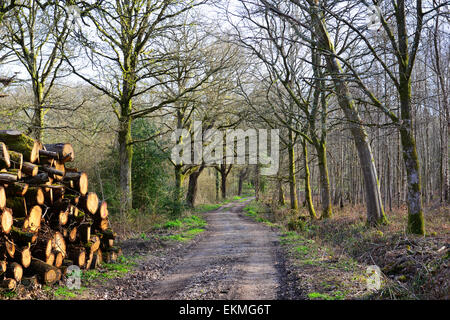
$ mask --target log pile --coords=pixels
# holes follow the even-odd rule
[[[114,261],[121,250],[114,245],[115,234],[109,227],[107,203],[99,200],[97,194],[88,191],[88,178],[86,174],[68,166],[67,163],[74,160],[74,151],[70,143],[42,144],[20,132],[11,130],[0,130],[0,288],[14,289],[18,283],[32,283],[36,281],[49,285],[61,280],[68,266],[76,265],[83,269],[92,269],[100,265],[102,261]]]

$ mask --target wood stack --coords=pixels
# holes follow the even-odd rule
[[[109,227],[107,203],[99,200],[95,192],[88,192],[88,179],[86,174],[65,165],[74,160],[74,151],[70,143],[42,144],[18,131],[0,130],[0,288],[14,289],[19,282],[30,283],[37,279],[40,283],[52,284],[60,280],[68,266],[75,265],[86,269],[95,268],[103,261],[114,261],[120,252],[119,248],[114,247],[115,234]]]

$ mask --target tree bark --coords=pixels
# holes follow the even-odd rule
[[[174,170],[175,178],[174,199],[174,206],[173,215],[177,215],[181,214],[181,203],[183,196],[183,186],[185,178],[185,176],[182,171],[182,166],[184,165],[175,165]]]
[[[241,170],[239,174],[238,189],[238,196],[240,196],[242,195],[243,183],[246,178],[247,178],[249,170],[249,167],[245,167],[245,168]]]
[[[308,156],[307,143],[303,138],[301,142],[302,145],[303,153],[305,177],[304,176],[305,186],[305,199],[308,209],[309,214],[312,219],[316,219],[317,218],[312,199],[312,195],[310,181],[310,176]]]
[[[186,199],[188,206],[192,208],[194,207],[197,194],[198,186],[198,179],[200,175],[205,167],[206,166],[202,165],[198,169],[189,175],[188,189]]]
[[[398,89],[400,101],[400,113],[402,122],[399,126],[404,161],[406,170],[407,190],[408,218],[407,231],[416,234],[425,234],[425,230],[422,204],[421,177],[419,161],[416,149],[416,141],[414,135],[412,116],[411,95],[411,75],[413,62],[414,56],[409,57],[408,38],[406,22],[406,14],[405,1],[399,1],[396,10],[396,16],[398,36],[398,43],[399,87]],[[417,10],[421,10],[420,6]]]
[[[280,179],[278,179],[278,203],[280,206],[284,206],[285,204],[285,198],[284,193],[282,180]]]
[[[321,142],[316,147],[316,151],[318,155],[318,164],[320,177],[321,193],[321,197],[322,211],[321,218],[332,218],[332,206],[331,199],[330,184],[328,172],[328,166],[327,161],[326,148],[325,143]]]
[[[32,75],[33,90],[34,96],[34,112],[28,132],[30,136],[38,141],[43,141],[44,116],[43,107],[44,84],[37,79],[37,72],[33,71],[34,76]]]
[[[292,130],[289,129],[288,155],[289,161],[289,177],[290,199],[290,208],[293,210],[297,211],[298,209],[297,187],[296,178],[295,152],[294,147],[294,139]]]
[[[120,182],[121,205],[120,209],[121,217],[124,218],[128,212],[132,211],[132,161],[133,151],[131,143],[131,119],[128,117],[121,119],[120,124],[121,129],[118,134],[119,150],[119,156],[120,170],[119,168]]]
[[[227,174],[223,171],[225,170],[221,170],[220,172],[221,180],[221,196],[223,200],[226,199],[227,195],[227,187],[226,183],[227,179]]]
[[[215,171],[215,195],[216,201],[219,201],[220,191],[219,193],[220,189],[220,184],[219,173],[216,169]]]

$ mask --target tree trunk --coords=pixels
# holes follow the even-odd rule
[[[295,158],[294,141],[293,134],[292,130],[289,130],[289,143],[288,147],[289,165],[289,176],[290,198],[290,208],[293,210],[297,211],[298,209],[297,187],[296,182],[296,173]]]
[[[407,189],[408,219],[408,223],[407,228],[408,232],[416,234],[425,234],[425,230],[422,206],[421,181],[418,156],[417,155],[415,141],[412,132],[411,122],[407,123],[404,119],[404,124],[400,130],[403,153],[403,157],[406,169]]]
[[[284,193],[282,180],[280,178],[278,181],[278,203],[280,206],[284,206],[285,204],[285,198]]]
[[[243,177],[242,179],[240,175],[239,177],[238,186],[238,196],[241,196],[242,195],[243,181]]]
[[[215,171],[215,195],[216,201],[219,201],[220,188],[220,184],[219,173],[216,169]]]
[[[416,149],[416,141],[414,135],[412,116],[411,95],[411,75],[413,62],[414,56],[409,56],[405,1],[398,1],[398,5],[396,9],[396,17],[398,37],[398,46],[399,54],[398,58],[399,74],[399,86],[398,90],[400,99],[400,113],[402,122],[400,125],[400,134],[402,146],[403,156],[406,171],[407,191],[408,217],[407,231],[416,234],[425,234],[424,218],[422,208],[421,175],[419,161]],[[419,6],[417,10],[421,9]]]
[[[189,207],[193,208],[194,207],[197,194],[198,186],[198,179],[200,175],[205,167],[202,165],[198,170],[194,172],[189,175],[188,189],[186,199],[186,201]]]
[[[439,37],[439,8],[437,16],[436,14],[433,42],[435,55],[435,67],[437,75],[438,87],[438,92],[441,91],[442,97],[440,107],[441,105],[441,117],[443,124],[441,128],[441,195],[440,193],[441,202],[446,201],[448,204],[450,199],[449,166],[449,147],[448,140],[450,132],[450,117],[449,113],[448,90],[442,71],[441,60],[441,51]]]
[[[119,181],[121,198],[120,211],[121,217],[125,218],[126,214],[131,211],[132,207],[132,160],[133,152],[132,145],[130,144],[132,140],[131,135],[131,118],[128,117],[120,120],[120,130],[118,134],[119,150],[120,174],[120,183]]]
[[[328,168],[326,151],[326,147],[324,142],[320,142],[316,147],[316,151],[318,155],[318,162],[320,178],[321,190],[322,213],[321,218],[332,218],[332,206],[331,199],[330,184],[328,172]]]
[[[227,184],[226,186],[227,175],[225,171],[223,170],[220,171],[221,181],[221,196],[223,200],[225,200],[227,195]]]
[[[185,176],[182,171],[182,165],[175,165],[174,170],[175,178],[174,199],[174,207],[173,214],[176,215],[180,215],[182,210],[181,207],[181,203],[183,196],[183,186],[185,178]]]
[[[30,136],[38,141],[43,141],[43,137],[42,133],[44,126],[43,98],[43,84],[37,80],[33,78],[34,105],[34,112],[33,116],[31,120],[31,125],[28,131]]]
[[[305,199],[308,209],[310,216],[312,219],[316,219],[317,217],[315,212],[314,205],[312,200],[312,196],[310,182],[310,174],[308,160],[308,156],[307,143],[305,139],[302,139],[301,145],[302,144],[304,164],[305,178],[304,177],[305,183]]]
[[[335,50],[324,23],[320,17],[318,6],[311,6],[311,15],[317,38],[318,37],[320,49],[324,52],[327,68],[330,73],[334,75],[333,81],[339,105],[343,111],[345,116],[348,121],[358,153],[361,169],[362,167],[365,189],[365,195],[367,210],[367,220],[368,224],[386,223],[386,219],[382,203],[378,179],[373,156],[366,131],[362,124],[360,116],[350,92],[347,82],[344,79],[344,73],[337,59]]]
[[[255,166],[255,176],[254,180],[255,194],[256,201],[259,201],[260,197],[260,168],[259,164],[257,164]],[[259,161],[257,162],[259,163]]]
[[[248,174],[249,167],[245,167],[245,168],[241,170],[239,174],[238,189],[238,196],[240,196],[242,195],[243,183],[246,178]]]

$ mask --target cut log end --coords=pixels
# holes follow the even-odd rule
[[[8,240],[6,240],[5,243],[5,247],[6,251],[9,256],[9,257],[14,258],[15,250],[15,246],[13,242]]]
[[[88,191],[88,177],[86,173],[82,172],[80,175],[79,181],[78,184],[79,191],[81,195],[86,195]]]
[[[24,268],[28,268],[30,266],[32,257],[30,248],[28,247],[26,247],[16,251],[16,255],[18,255],[17,260],[17,261],[21,263],[21,264]]]
[[[75,261],[77,261],[77,265],[81,267],[83,267],[86,263],[86,253],[85,251],[81,251],[79,254],[78,259]]]
[[[19,263],[15,262],[11,262],[10,264],[9,262],[5,275],[7,276],[5,277],[11,278],[17,281],[18,282],[20,282],[23,276],[23,269],[21,265]]]
[[[77,237],[77,231],[78,231],[77,227],[73,227],[70,231],[68,236],[69,242],[75,242]]]
[[[86,208],[91,214],[95,214],[98,208],[99,204],[99,202],[97,194],[93,192],[89,192],[88,194],[87,192],[85,203],[86,201]]]
[[[3,142],[0,142],[0,161],[3,167],[8,168],[11,166],[10,156],[8,150],[6,146]]]
[[[58,268],[61,267],[62,264],[64,259],[64,255],[60,252],[57,252],[55,255],[55,257],[54,266]]]
[[[0,186],[0,209],[4,209],[6,205],[6,194],[5,190],[3,186]]]
[[[107,218],[109,213],[108,210],[107,203],[106,201],[102,201],[101,203],[100,201],[99,207],[97,213],[99,215],[100,219],[105,219]]]
[[[0,218],[1,222],[1,229],[5,234],[9,234],[13,225],[13,215],[11,209],[5,208],[2,213]]]
[[[30,211],[27,218],[28,224],[28,228],[31,232],[35,232],[39,230],[41,223],[42,210],[40,206],[36,205]]]
[[[38,190],[36,192],[36,203],[39,205],[43,205],[45,202],[45,196],[43,191],[42,188],[38,188]]]
[[[30,162],[33,163],[37,162],[39,159],[39,150],[42,149],[43,149],[43,147],[41,143],[37,141],[34,141],[34,142],[30,157]]]
[[[52,243],[53,245],[53,249],[55,252],[59,252],[63,255],[63,259],[66,255],[66,244],[63,235],[59,232],[55,232]]]

